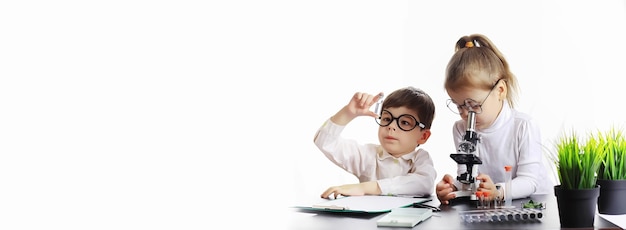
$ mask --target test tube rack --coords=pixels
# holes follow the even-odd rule
[[[533,221],[537,221],[542,220],[543,214],[541,209],[527,208],[513,208],[511,209],[500,209],[478,210],[461,211],[459,214],[462,222],[468,223],[495,222],[512,222]]]

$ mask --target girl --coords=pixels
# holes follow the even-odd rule
[[[475,130],[480,140],[476,145],[475,153],[481,159],[482,164],[474,166],[472,171],[476,179],[480,181],[477,191],[488,191],[492,200],[497,194],[495,183],[505,183],[505,166],[512,166],[512,199],[523,198],[535,193],[542,194],[548,193],[551,187],[543,161],[542,148],[539,128],[533,119],[528,115],[514,109],[518,88],[516,77],[510,72],[508,63],[500,52],[488,38],[480,34],[460,37],[455,46],[455,53],[450,60],[447,67],[444,87],[450,98],[447,103],[450,110],[460,115],[461,119],[455,122],[453,129],[453,134],[455,146],[459,146],[465,135],[469,110],[475,112]],[[446,174],[436,186],[436,194],[442,204],[448,204],[450,199],[456,198],[456,193],[461,187],[461,183],[457,181],[450,175]],[[467,171],[465,165],[459,165],[457,173],[461,174]]]

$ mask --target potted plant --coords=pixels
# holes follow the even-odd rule
[[[561,227],[567,228],[592,227],[594,223],[596,206],[599,194],[599,187],[596,183],[597,178],[596,174],[602,162],[602,145],[594,138],[590,138],[583,144],[578,136],[573,131],[569,134],[565,134],[555,142],[556,151],[552,156],[557,169],[560,184],[554,186],[554,190],[557,201],[558,208]]]
[[[626,138],[621,130],[619,130],[613,127],[608,131],[604,133],[598,133],[598,137],[604,144],[604,157],[597,174],[598,178],[597,183],[600,187],[600,191],[598,201],[598,212],[602,214],[608,214],[612,215],[621,214],[626,214]]]

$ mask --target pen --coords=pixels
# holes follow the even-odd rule
[[[419,203],[415,203],[414,202],[413,207],[422,208],[428,208],[432,210],[433,212],[437,212],[441,211],[441,209],[437,207],[425,204]]]
[[[348,207],[333,205],[314,205],[311,207],[316,208],[332,210],[349,210],[349,208]]]
[[[414,198],[429,198],[432,196],[428,195],[423,195],[419,196],[413,195],[395,195],[393,196],[399,197]]]

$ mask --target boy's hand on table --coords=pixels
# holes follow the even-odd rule
[[[329,188],[321,194],[321,198],[332,198],[336,198],[341,195],[342,196],[349,196],[372,195],[380,195],[381,192],[379,187],[377,181],[371,181],[367,182],[353,184],[347,184],[338,186],[334,186]]]

